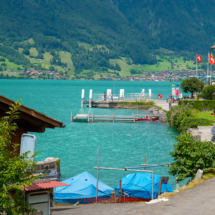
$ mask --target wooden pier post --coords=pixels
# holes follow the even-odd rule
[[[112,113],[112,119],[114,123],[114,113]]]
[[[151,99],[151,89],[149,89],[149,99]]]
[[[71,112],[71,122],[73,122],[73,112]]]
[[[92,123],[94,121],[93,116],[94,118],[94,113],[92,111]]]
[[[135,122],[135,116],[132,112],[133,122]]]
[[[124,100],[124,89],[120,89],[120,100]]]
[[[84,98],[85,90],[83,88],[82,90],[81,103],[81,108],[83,108],[84,104]]]
[[[92,106],[92,90],[91,88],[89,95],[89,108],[93,107]]]
[[[120,180],[119,191],[119,203],[121,203],[121,199],[122,191],[122,180]]]
[[[159,188],[158,196],[159,196],[161,192],[162,182],[162,177],[161,175]]]
[[[88,115],[87,119],[88,123],[90,119],[90,113],[88,111]]]

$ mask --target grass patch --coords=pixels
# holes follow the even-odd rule
[[[13,68],[15,72],[16,71],[18,70],[15,70],[19,67],[21,70],[23,68],[22,65],[18,65],[12,62],[11,62],[6,58],[2,56],[0,56],[1,57],[5,58],[5,61],[3,62],[4,61],[0,61],[0,67],[2,63],[4,63],[7,65],[6,67],[2,66],[5,70],[6,68],[6,71],[9,69]]]
[[[142,101],[128,102],[124,101],[126,102],[121,102],[120,101],[119,106],[153,106],[156,104],[152,101]]]
[[[62,62],[67,63],[67,68],[71,70],[70,71],[74,74],[75,70],[75,68],[71,59],[71,53],[63,51],[62,51],[60,52],[59,53],[60,57],[62,61]]]
[[[30,48],[29,52],[30,50],[30,55],[36,57],[37,57],[38,53],[37,49],[32,47],[33,48]]]
[[[211,113],[214,111],[203,111],[205,112],[201,112],[198,114],[198,118],[202,118],[210,120],[215,121],[215,115],[211,115]]]
[[[174,69],[171,68],[171,63],[167,60],[162,58],[163,62],[159,62],[155,65],[151,65],[145,64],[144,65],[138,64],[130,64],[132,65],[127,64],[125,57],[120,59],[110,59],[110,63],[114,64],[117,63],[120,65],[122,71],[118,72],[122,75],[131,75],[130,70],[133,69],[134,69],[138,71],[142,71],[155,72],[165,70],[181,70],[182,68],[186,70],[186,66],[195,67],[193,61],[188,61],[184,62],[182,58],[177,58],[171,59],[174,63]],[[155,56],[158,58],[156,59],[161,59],[160,56]],[[138,75],[137,73],[136,75]]]
[[[190,182],[186,185],[180,188],[179,187],[179,192],[175,192],[175,191],[171,193],[164,193],[160,196],[157,198],[164,198],[162,197],[169,198],[177,194],[182,192],[183,191],[191,189],[202,183],[203,183],[207,180],[212,178],[215,177],[215,169],[211,169],[209,172],[203,175],[202,179],[197,179]]]

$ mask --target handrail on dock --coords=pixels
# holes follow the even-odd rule
[[[94,113],[90,114],[90,112],[87,114],[77,114],[75,118],[71,121],[75,121],[92,122],[136,122],[136,118],[139,117],[147,117],[145,116],[152,117],[159,117],[164,116],[166,115],[156,114],[158,115],[146,114],[141,114],[123,115],[115,115],[113,112],[112,115],[94,115]]]

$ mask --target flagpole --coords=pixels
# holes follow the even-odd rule
[[[209,52],[208,54],[208,59],[207,72],[207,85],[208,83],[208,74],[209,62]]]
[[[210,80],[209,84],[210,86],[211,80],[211,75],[212,65],[211,63],[211,67],[209,73],[210,71],[209,76],[210,76],[209,80]],[[211,53],[211,55],[212,55],[212,54]]]

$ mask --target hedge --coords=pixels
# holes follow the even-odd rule
[[[200,111],[207,111],[215,109],[215,100],[181,100],[177,103],[180,105],[183,104],[187,106],[188,104],[188,106],[196,109]]]

